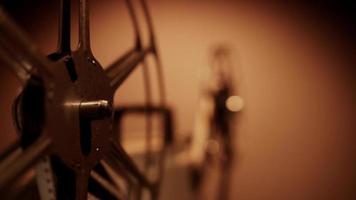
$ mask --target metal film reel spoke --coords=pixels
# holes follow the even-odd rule
[[[56,61],[65,56],[71,54],[71,1],[69,0],[61,0],[60,3],[59,17],[58,30],[58,37],[57,50],[56,52],[49,55],[48,57],[52,60]]]
[[[1,194],[13,195],[11,194],[7,194],[7,191],[10,190],[10,192],[14,182],[25,172],[29,169],[33,167],[40,159],[45,157],[48,153],[51,145],[51,141],[47,136],[41,137],[31,145],[13,158],[9,163],[2,163],[0,166],[0,190]]]
[[[142,107],[147,111],[142,113],[146,115],[146,129],[145,133],[146,149],[144,157],[144,170],[140,173],[143,175],[147,175],[148,170],[150,166],[152,153],[152,143],[152,129],[152,125],[151,112],[148,112],[148,107],[150,107],[151,103],[151,87],[149,78],[148,67],[145,60],[148,55],[152,53],[152,46],[142,47],[141,38],[141,33],[140,29],[138,25],[138,21],[132,1],[125,0],[126,5],[133,25],[135,37],[135,43],[134,47],[108,67],[106,71],[109,77],[112,77],[112,81],[111,83],[114,88],[118,87],[126,78],[137,66],[141,64],[143,68],[144,87],[145,93],[146,108]],[[140,192],[138,192],[138,198],[140,198]],[[141,191],[140,186],[137,189]],[[139,170],[134,174],[138,174]],[[154,191],[148,190],[152,193]],[[118,121],[114,123],[119,123]]]
[[[16,76],[22,83],[26,83],[29,78],[34,75],[41,75],[42,78],[47,79],[52,79],[52,74],[49,65],[48,61],[42,57],[37,48],[31,43],[27,37],[10,19],[0,7],[0,35],[1,33],[0,42],[0,63],[9,68],[14,72]]]

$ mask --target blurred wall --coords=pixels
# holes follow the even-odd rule
[[[194,112],[197,106],[200,91],[199,78],[202,71],[209,66],[209,52],[214,44],[225,43],[232,47],[236,83],[240,93],[245,101],[245,108],[240,115],[235,136],[236,156],[233,175],[231,199],[355,199],[356,171],[355,149],[356,145],[355,126],[355,80],[353,26],[351,16],[347,15],[352,8],[344,5],[340,8],[332,4],[317,5],[252,3],[246,3],[230,1],[154,1],[150,2],[153,17],[164,66],[167,92],[169,104],[175,109],[177,124],[177,132],[180,136],[190,134],[194,123]],[[95,1],[92,7],[93,30],[92,37],[94,53],[105,67],[130,45],[132,32],[127,21],[119,21],[119,17],[127,14],[117,11],[116,1],[101,2]],[[48,53],[55,48],[55,15],[50,11],[47,18],[36,12],[38,21],[27,28],[34,40],[38,42],[43,50]],[[141,80],[142,73],[137,70],[134,76],[118,92],[116,103],[143,102]]]

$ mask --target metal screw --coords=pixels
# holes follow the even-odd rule
[[[99,101],[95,101],[81,102],[79,106],[80,114],[80,116],[91,120],[106,118],[111,116],[112,110],[111,106],[107,100],[97,100]]]

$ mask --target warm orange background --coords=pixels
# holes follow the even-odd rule
[[[237,156],[233,173],[231,199],[249,200],[276,199],[355,199],[356,171],[355,101],[355,74],[354,49],[347,23],[343,25],[344,19],[339,19],[341,11],[336,7],[321,8],[314,5],[284,4],[238,3],[231,1],[184,1],[149,1],[164,66],[166,85],[169,104],[174,108],[176,116],[176,132],[181,136],[190,134],[193,128],[194,116],[200,91],[199,76],[209,64],[209,53],[213,45],[222,43],[227,44],[233,49],[233,60],[237,87],[246,104],[240,118],[235,137]],[[123,7],[114,1],[93,1],[92,10],[92,47],[94,53],[103,66],[106,66],[133,43],[128,19]],[[45,10],[42,4],[30,15],[16,17],[23,23],[30,17],[35,22],[27,25],[26,29],[44,52],[49,53],[55,48],[56,32],[55,4]],[[0,130],[2,135],[11,135],[11,119],[9,106],[19,86],[6,70],[1,70],[1,97],[2,101]],[[116,100],[118,104],[128,102],[143,102],[141,72],[137,69],[134,76],[120,89]],[[8,141],[7,136],[1,136],[1,146]],[[19,15],[24,9],[13,12]]]

